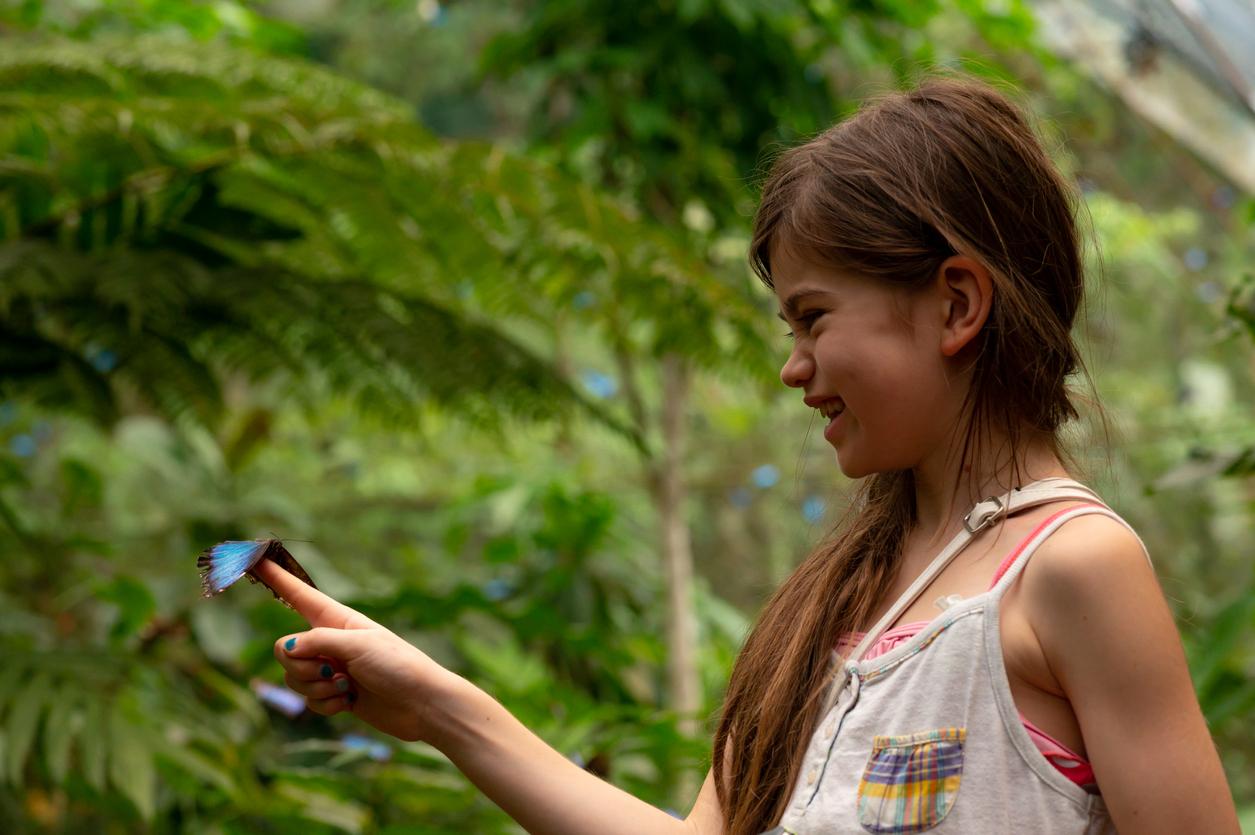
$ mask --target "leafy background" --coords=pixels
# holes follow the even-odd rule
[[[1255,831],[1255,583],[1247,545],[1255,516],[1252,340],[1255,336],[1255,202],[1038,45],[1034,15],[1023,3],[676,0],[668,3],[328,0],[257,3],[80,0],[0,3],[0,716],[0,818],[9,832],[520,832],[433,748],[379,737],[352,719],[285,710],[270,643],[303,623],[262,590],[244,587],[201,601],[193,557],[219,539],[282,536],[322,586],[485,688],[562,753],[642,799],[684,815],[709,764],[710,734],[731,663],[750,617],[836,514],[847,490],[797,399],[774,379],[787,347],[744,259],[756,184],[771,154],[846,115],[868,91],[951,66],[1017,85],[1061,166],[1082,190],[1095,279],[1081,335],[1114,430],[1108,455],[1094,420],[1073,430],[1095,485],[1144,535],[1178,619],[1198,693],[1246,822]]]

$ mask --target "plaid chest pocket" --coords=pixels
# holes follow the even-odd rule
[[[963,770],[965,728],[948,727],[904,735],[874,736],[872,750],[858,788],[858,818],[863,829],[875,833],[910,833],[926,831],[938,825],[950,811],[955,801]]]

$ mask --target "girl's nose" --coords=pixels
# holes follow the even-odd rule
[[[814,370],[814,363],[811,356],[801,351],[795,346],[780,372],[780,378],[785,385],[791,387],[800,387],[810,378]]]

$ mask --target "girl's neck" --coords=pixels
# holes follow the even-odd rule
[[[1005,454],[998,456],[996,451],[1005,451],[1006,444],[992,443],[982,450],[981,460],[990,464],[977,473],[967,466],[960,475],[958,462],[941,459],[934,462],[927,461],[914,469],[916,518],[915,533],[932,545],[944,543],[958,531],[964,517],[976,502],[1044,478],[1071,477],[1047,441],[1024,444],[1012,460],[1005,460]],[[1004,459],[1001,466],[994,470],[991,462],[999,458]]]

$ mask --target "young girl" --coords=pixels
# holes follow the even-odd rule
[[[750,258],[777,298],[794,343],[780,377],[828,420],[823,433],[845,475],[861,481],[849,514],[769,600],[733,668],[714,745],[713,767],[687,820],[678,821],[581,770],[526,729],[492,698],[378,625],[265,563],[257,569],[315,628],[275,644],[287,681],[322,715],[349,709],[387,734],[432,743],[529,832],[562,834],[942,832],[969,833],[1239,833],[1236,813],[1189,677],[1179,636],[1141,541],[1093,492],[1071,479],[1057,433],[1076,413],[1066,382],[1081,366],[1070,332],[1083,295],[1083,276],[1071,194],[1017,109],[978,81],[935,80],[866,105],[858,114],[778,159],[764,188]]]

